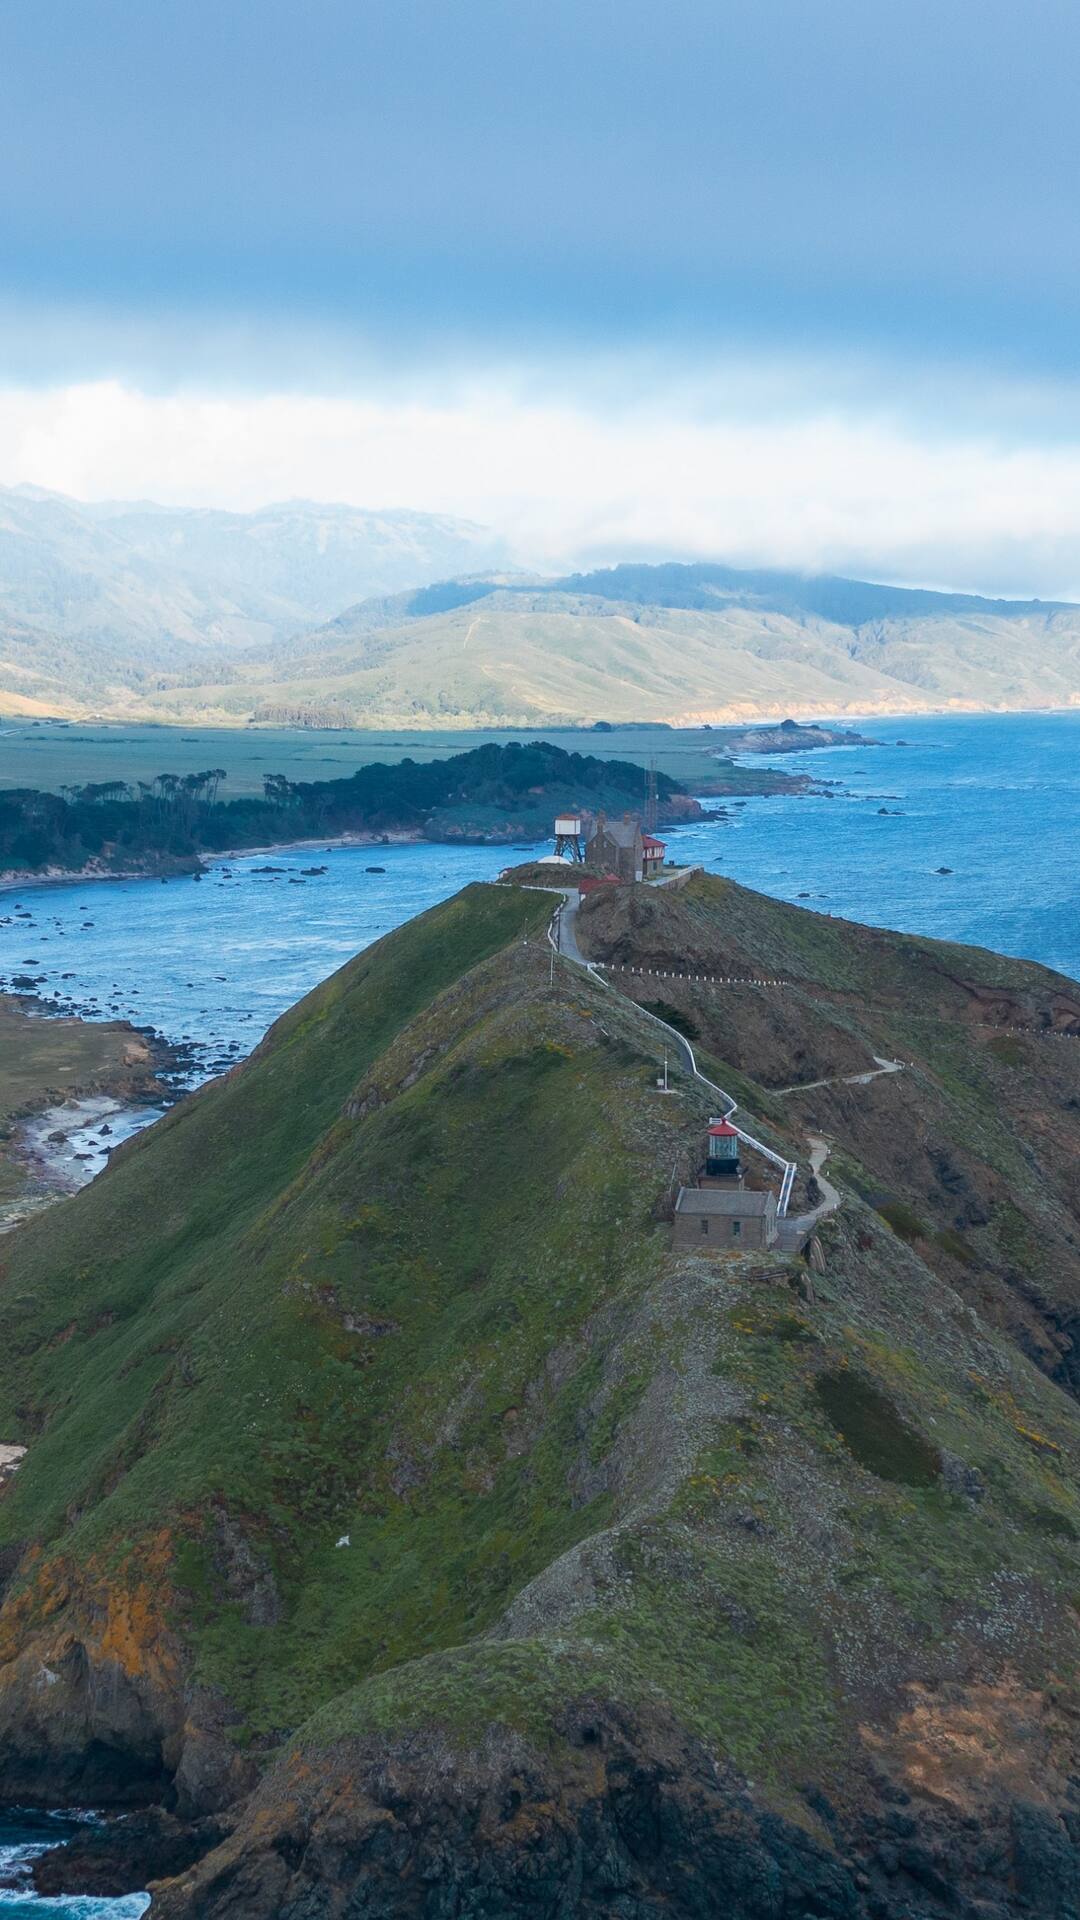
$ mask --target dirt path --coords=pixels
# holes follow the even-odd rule
[[[842,1203],[842,1196],[824,1175],[823,1168],[831,1150],[829,1143],[823,1136],[811,1133],[806,1136],[810,1146],[810,1167],[822,1196],[818,1205],[796,1216],[789,1216],[779,1223],[778,1245],[781,1251],[798,1251],[815,1227],[820,1221],[838,1210]]]
[[[769,1090],[772,1094],[782,1097],[836,1085],[865,1085],[882,1076],[898,1073],[904,1070],[904,1062],[886,1060],[876,1055],[872,1057],[876,1063],[874,1069],[851,1075],[828,1078]]]

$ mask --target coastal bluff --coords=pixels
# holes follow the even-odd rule
[[[0,1790],[11,1804],[99,1804],[122,1816],[72,1854],[70,1886],[151,1886],[163,1920],[268,1920],[304,1914],[731,1915],[736,1920],[1039,1920],[1080,1904],[1077,1721],[1080,1222],[1073,1179],[1080,1108],[1080,986],[1037,965],[829,919],[698,873],[680,887],[604,887],[579,907],[575,940],[595,975],[551,952],[552,895],[512,884],[472,886],[368,948],[280,1018],[247,1061],[172,1109],[83,1192],[0,1240],[0,1433],[27,1450],[0,1499]],[[815,1262],[775,1245],[708,1256],[672,1246],[672,1193],[690,1179],[712,1111],[708,1090],[675,1067],[664,1093],[661,1019],[690,1036],[702,1071],[737,1098],[743,1124],[797,1170],[796,1205],[814,1205],[812,1139],[827,1136],[838,1207],[819,1225]],[[62,1853],[39,1865],[42,1889],[64,1884]]]

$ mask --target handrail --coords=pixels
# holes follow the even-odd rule
[[[554,952],[579,964],[598,983],[627,1001],[639,1013],[656,1024],[672,1037],[689,1069],[690,1075],[726,1104],[724,1118],[731,1125],[732,1117],[740,1109],[731,1095],[700,1072],[691,1042],[673,1026],[651,1011],[619,992],[612,981],[604,977],[597,964],[584,959],[573,961],[573,956],[565,955],[555,936],[555,926],[569,897],[564,893],[548,925],[547,936]],[[789,1162],[782,1156],[738,1127],[733,1127],[737,1137],[781,1170],[782,1176],[777,1208],[778,1217],[786,1216],[798,1169],[797,1162]]]

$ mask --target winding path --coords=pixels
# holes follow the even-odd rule
[[[662,1029],[676,1049],[691,1077],[716,1096],[722,1104],[724,1117],[744,1143],[775,1166],[782,1176],[778,1200],[778,1214],[782,1219],[786,1216],[797,1173],[797,1163],[787,1161],[772,1149],[734,1124],[733,1117],[738,1110],[737,1103],[731,1095],[699,1071],[691,1042],[670,1024],[633,1001],[629,1001],[641,1015]],[[557,909],[549,926],[548,937],[554,949],[583,969],[608,990],[618,994],[618,989],[580,952],[575,929],[580,895],[576,889],[549,889],[560,894],[563,904]]]
[[[841,1195],[823,1173],[823,1168],[830,1152],[830,1146],[824,1137],[816,1134],[807,1134],[810,1147],[810,1167],[822,1197],[817,1206],[797,1216],[788,1216],[780,1223],[778,1245],[781,1251],[798,1251],[819,1221],[837,1210],[841,1204]]]
[[[636,1009],[639,1015],[659,1027],[669,1039],[691,1077],[716,1096],[730,1125],[738,1108],[733,1097],[699,1071],[691,1042],[674,1027],[620,991],[604,973],[615,970],[589,961],[579,947],[576,929],[580,896],[576,888],[541,888],[562,898],[548,926],[547,937],[554,952],[569,960]],[[781,1171],[781,1186],[778,1201],[778,1249],[783,1252],[799,1251],[819,1221],[840,1209],[843,1197],[822,1171],[831,1151],[828,1141],[817,1133],[808,1133],[811,1172],[822,1197],[816,1206],[797,1215],[789,1215],[788,1208],[797,1173],[797,1163],[788,1161],[736,1125],[737,1136]],[[904,1070],[904,1063],[874,1055],[875,1067],[858,1074],[826,1079],[772,1091],[783,1096],[836,1084],[861,1085]],[[782,984],[762,981],[754,984]]]
[[[821,1079],[807,1083],[799,1083],[786,1087],[767,1090],[775,1097],[787,1096],[836,1085],[865,1085],[880,1077],[904,1071],[904,1062],[890,1060],[874,1055],[875,1068],[858,1074]]]
[[[797,1172],[797,1163],[789,1162],[737,1126],[737,1136],[781,1171],[781,1187],[778,1199],[779,1233],[777,1246],[783,1252],[798,1251],[819,1221],[838,1210],[843,1198],[822,1171],[831,1151],[828,1141],[817,1133],[808,1133],[811,1172],[822,1195],[818,1205],[798,1215],[789,1215],[788,1208]],[[547,934],[552,948],[611,991],[620,991],[605,974],[616,970],[588,960],[579,949],[576,927],[580,897],[577,889],[553,888],[544,890],[561,895],[562,905],[555,910]],[[673,1026],[625,995],[619,994],[644,1018],[661,1028],[675,1049],[689,1074],[719,1099],[728,1123],[739,1109],[733,1097],[699,1071],[691,1042]],[[875,1067],[860,1073],[774,1090],[779,1095],[795,1094],[836,1084],[865,1085],[878,1078],[904,1071],[904,1063],[874,1055]],[[754,984],[783,984],[763,981]],[[642,970],[624,969],[635,974]]]

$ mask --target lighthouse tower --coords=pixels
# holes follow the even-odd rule
[[[706,1183],[721,1183],[729,1187],[740,1187],[743,1181],[743,1172],[739,1157],[739,1137],[737,1132],[726,1120],[715,1118],[709,1122],[706,1163],[703,1177]]]

